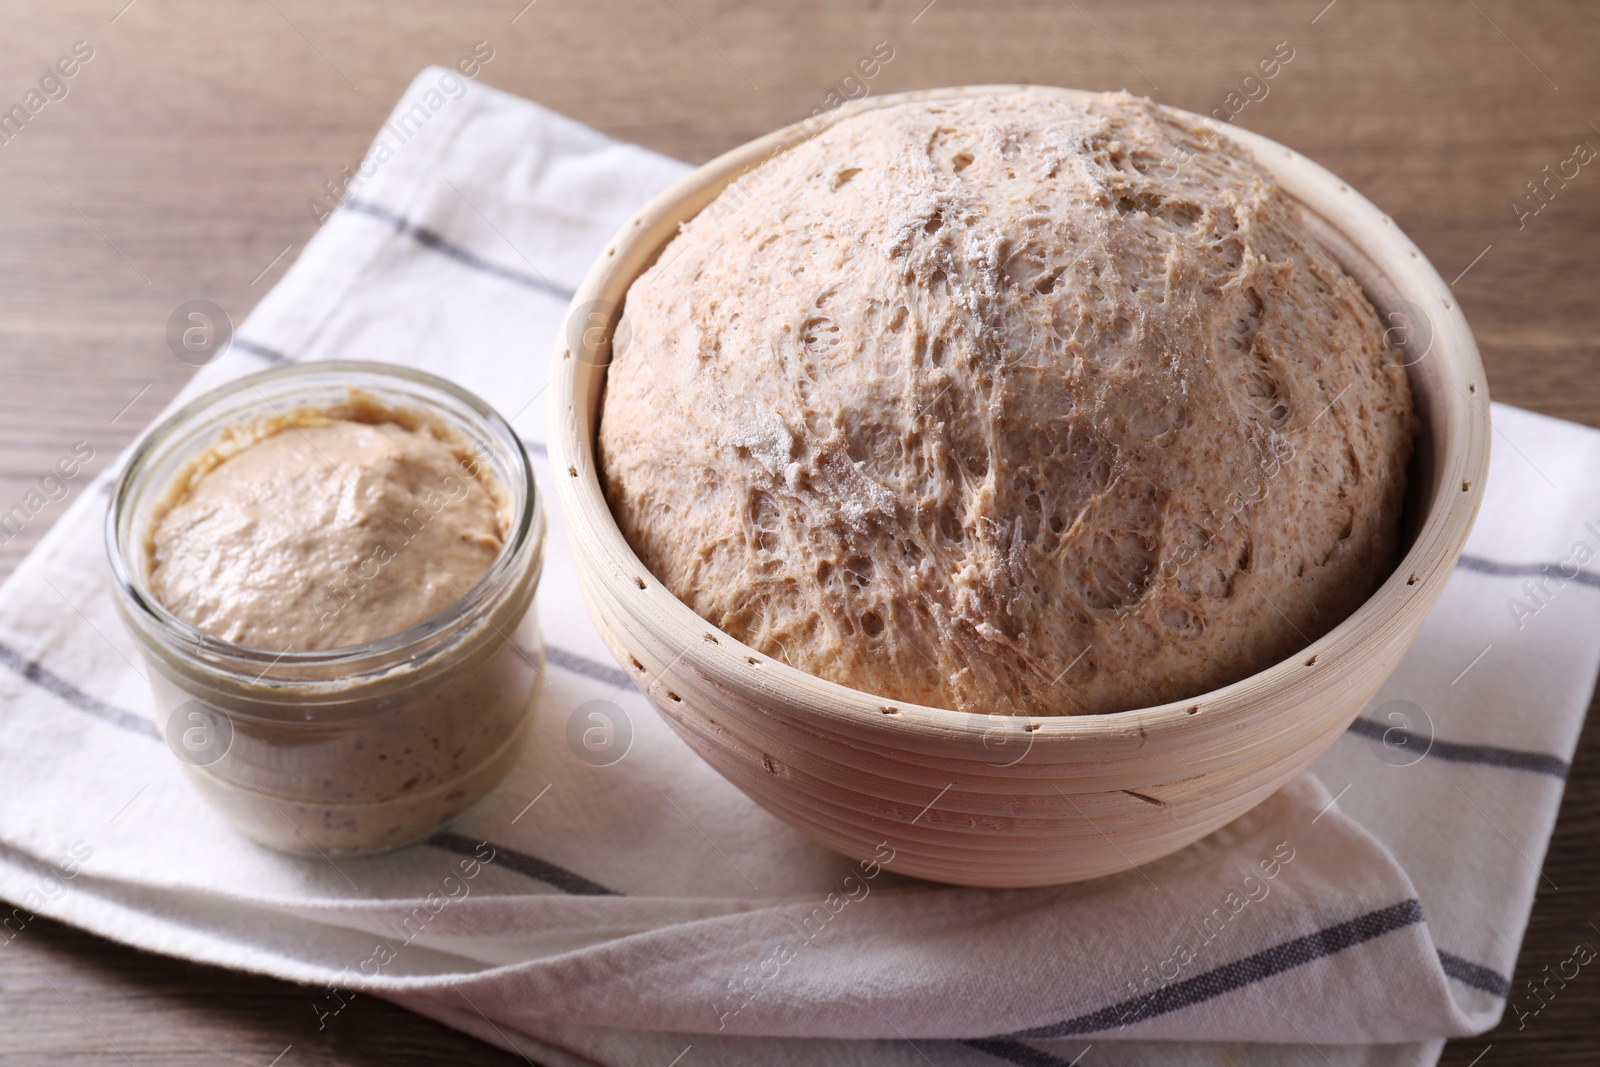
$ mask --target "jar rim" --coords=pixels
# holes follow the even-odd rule
[[[318,360],[271,368],[236,378],[191,400],[151,429],[133,450],[113,484],[103,529],[115,590],[134,616],[166,643],[215,661],[226,660],[247,670],[261,668],[254,682],[271,685],[265,675],[275,667],[353,667],[355,675],[369,673],[363,664],[379,660],[375,674],[389,670],[393,663],[428,651],[431,643],[491,606],[504,586],[518,578],[518,562],[542,528],[542,503],[524,443],[506,419],[479,396],[436,374],[382,361],[350,360]],[[497,440],[512,459],[512,477],[524,489],[520,494],[509,484],[516,505],[505,542],[485,573],[459,598],[436,613],[400,631],[360,644],[317,650],[276,650],[230,642],[205,632],[169,611],[150,591],[146,574],[131,569],[125,556],[121,522],[147,466],[175,436],[220,403],[247,389],[303,378],[340,374],[364,376],[379,391],[385,378],[438,391],[465,408],[480,424],[474,428]],[[460,419],[460,414],[408,392],[404,399],[426,405],[430,413]],[[348,382],[352,388],[368,382]]]

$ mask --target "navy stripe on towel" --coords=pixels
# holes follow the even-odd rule
[[[1548,754],[1483,745],[1464,744],[1431,739],[1407,730],[1365,718],[1357,718],[1349,728],[1349,732],[1381,742],[1388,738],[1390,743],[1403,746],[1408,750],[1425,751],[1426,757],[1435,757],[1449,762],[1474,763],[1545,774],[1561,779],[1567,778],[1569,767],[1566,761]]]
[[[1503,577],[1545,576],[1556,582],[1574,581],[1582,585],[1600,588],[1600,575],[1580,569],[1571,574],[1566,573],[1563,567],[1557,563],[1512,564],[1503,563],[1483,558],[1463,555],[1458,562],[1458,568],[1474,572]]]
[[[293,362],[285,355],[268,347],[235,335],[230,339],[229,346],[273,364],[283,364]]]
[[[622,689],[632,689],[633,685],[628,675],[620,669],[554,646],[549,646],[546,654],[548,663],[564,670]]]
[[[1219,997],[1281,973],[1424,921],[1419,901],[1411,899],[1287,942],[1187,979],[1057,1024],[1018,1032],[1012,1038],[1050,1038],[1103,1032],[1134,1024]]]
[[[1003,1038],[966,1039],[960,1043],[1020,1067],[1073,1067],[1069,1062],[1017,1041]]]
[[[28,682],[50,693],[73,707],[118,727],[154,740],[160,740],[160,735],[154,723],[148,718],[106,703],[86,693],[10,647],[0,644],[0,664],[15,672]]]
[[[341,209],[370,217],[387,224],[398,233],[439,254],[471,269],[568,301],[574,296],[573,291],[562,288],[541,277],[501,266],[483,258],[447,240],[432,230],[418,225],[378,205],[358,199],[347,199]]]
[[[1066,1067],[1066,1061],[1012,1039],[1002,1038],[964,1040],[963,1044],[1020,1067]],[[1444,973],[1460,982],[1503,999],[1509,995],[1510,981],[1492,970],[1440,950],[1437,954]]]
[[[478,859],[478,849],[484,844],[489,844],[495,851],[493,863],[547,884],[567,894],[598,896],[617,896],[621,894],[547,861],[488,842],[476,841],[455,833],[445,832],[430,837],[426,843],[438,849]]]
[[[1449,953],[1439,950],[1437,954],[1442,968],[1446,975],[1474,988],[1484,991],[1503,999],[1509,996],[1510,981],[1493,970]]]

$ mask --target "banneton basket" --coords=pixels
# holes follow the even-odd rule
[[[1294,777],[1345,730],[1405,653],[1452,572],[1480,502],[1489,453],[1489,400],[1475,341],[1447,286],[1411,241],[1376,207],[1327,170],[1265,137],[1225,126],[1305,209],[1315,237],[1365,288],[1388,322],[1432,336],[1410,338],[1411,380],[1422,425],[1408,506],[1407,550],[1397,569],[1359,610],[1296,656],[1228,687],[1181,702],[1103,715],[1027,718],[968,714],[887,700],[803,673],[740,643],[706,623],[649,573],[623,538],[603,496],[595,465],[595,440],[611,332],[628,288],[687,221],[747,169],[860,110],[913,101],[1020,92],[1084,96],[1076,90],[1005,85],[919,91],[865,100],[762,137],[709,162],[655,198],[620,230],[580,286],[552,364],[550,455],[584,597],[609,648],[666,721],[712,766],[765,808],[814,839],[857,860],[892,853],[891,870],[944,882],[993,887],[1060,884],[1123,871],[1176,851],[1239,817]]]

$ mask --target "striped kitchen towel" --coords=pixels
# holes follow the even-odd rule
[[[1475,1033],[1538,1004],[1509,983],[1600,652],[1600,433],[1500,406],[1486,503],[1466,557],[1404,663],[1348,733],[1305,774],[1245,817],[1181,853],[1125,874],[1067,887],[997,891],[944,887],[897,876],[891,854],[855,863],[815,845],[747,800],[671,734],[607,656],[580,599],[558,514],[538,603],[550,649],[537,721],[512,778],[449,830],[422,846],[371,859],[293,859],[237,837],[193,792],[151,725],[143,667],[112,612],[100,543],[106,479],[88,488],[0,591],[0,898],[8,901],[0,944],[28,936],[33,916],[49,916],[145,949],[309,983],[305,1008],[331,1030],[353,995],[380,995],[548,1065],[702,1065],[1429,1064],[1447,1036]],[[186,396],[271,363],[339,357],[397,361],[445,374],[492,400],[526,438],[543,480],[546,362],[572,290],[617,224],[687,168],[440,69],[419,75],[332,216]],[[597,707],[613,721],[615,746],[598,755],[574,740]]]

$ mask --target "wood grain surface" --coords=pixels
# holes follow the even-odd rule
[[[305,202],[356,162],[399,93],[423,64],[451,64],[484,40],[495,50],[480,78],[611,133],[694,163],[817,109],[878,40],[891,42],[895,57],[872,83],[875,93],[950,84],[1023,81],[1141,92],[1194,111],[1237,110],[1235,121],[1298,149],[1339,173],[1395,218],[1452,283],[1480,343],[1494,399],[1600,427],[1600,168],[1590,164],[1534,201],[1527,186],[1558,170],[1581,141],[1600,146],[1600,6],[1578,3],[1444,0],[1388,5],[1361,0],[1217,4],[934,0],[760,4],[718,0],[503,0],[459,3],[281,0],[59,0],[0,3],[0,110],[8,110],[82,40],[94,54],[0,151],[0,511],[24,500],[58,459],[88,441],[97,472],[177,390],[192,371],[167,348],[167,319],[182,301],[209,298],[241,321],[317,228]],[[515,1063],[520,1061],[370,998],[358,999],[334,1028],[318,1033],[305,989],[146,955],[40,920],[0,953],[0,1063],[257,1064]],[[1537,900],[1514,984],[1565,958],[1591,930],[1600,878],[1600,739],[1592,722],[1581,743],[1554,840]],[[1447,1047],[1447,1065],[1600,1062],[1600,979],[1584,972],[1535,1017]],[[65,506],[47,499],[18,531],[0,531],[0,572],[9,572]],[[1241,77],[1282,40],[1295,50],[1292,62],[1242,109]]]

